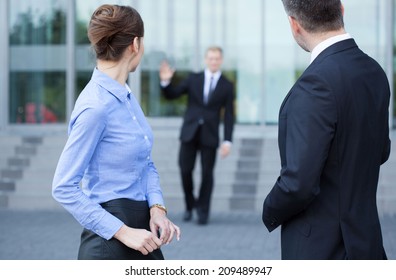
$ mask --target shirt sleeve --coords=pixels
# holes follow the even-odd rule
[[[160,83],[161,87],[165,88],[166,87],[172,82],[169,80],[162,80],[164,81],[160,81]]]
[[[103,137],[106,125],[106,113],[105,108],[86,108],[73,118],[69,127],[69,136],[67,142],[61,155],[55,172],[52,187],[52,192],[53,196],[67,211],[71,213],[80,224],[87,229],[96,233],[100,236],[108,240],[121,228],[123,222],[109,213],[98,204],[89,199],[83,192],[80,186],[80,182],[99,142]]]
[[[149,170],[148,171],[148,181],[147,194],[147,198],[148,204],[150,207],[155,204],[160,204],[165,206],[162,191],[160,185],[160,181],[158,173],[156,168],[153,162],[150,162],[148,166]]]

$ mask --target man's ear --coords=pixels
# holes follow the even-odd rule
[[[297,34],[301,33],[301,27],[297,20],[294,17],[290,16],[288,17],[291,29],[293,33],[293,34]]]
[[[341,2],[341,8],[342,16],[344,16],[344,6]]]

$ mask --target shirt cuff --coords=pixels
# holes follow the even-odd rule
[[[107,240],[110,240],[115,234],[124,224],[123,222],[111,214],[106,211],[105,215],[103,217],[99,222],[93,229],[94,232]]]
[[[162,80],[164,81],[160,81],[161,88],[162,87],[167,87],[170,83],[172,81],[168,80]]]
[[[232,142],[227,140],[222,142],[224,143],[223,144],[228,146],[231,147],[232,146]]]
[[[158,194],[154,194],[154,193],[149,196],[151,197],[148,197],[148,203],[149,207],[150,207],[156,204],[161,204],[159,205],[165,206],[164,200],[162,196],[163,195]]]

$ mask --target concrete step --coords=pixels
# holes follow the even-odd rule
[[[12,168],[18,168],[22,169],[28,167],[30,164],[30,159],[28,158],[23,157],[19,157],[13,156],[15,157],[9,157],[7,160],[7,166],[11,167]]]
[[[8,195],[4,193],[0,192],[0,209],[4,209],[8,208]]]
[[[0,168],[4,168],[7,166],[7,162],[8,158],[15,156],[15,146],[23,144],[22,143],[22,139],[19,137],[14,136],[0,135]]]
[[[257,209],[256,202],[257,198],[256,197],[248,196],[233,196],[235,197],[231,197],[230,200],[229,204],[230,210],[238,211],[243,210],[247,211],[247,210],[251,211],[255,211]]]
[[[12,147],[14,146],[22,143],[22,139],[20,136],[12,135],[6,135],[2,134],[1,136],[0,134],[0,147],[2,150],[7,148],[8,147]]]
[[[6,180],[2,179],[1,181],[0,179],[0,193],[5,192],[15,191],[15,183],[14,181]]]
[[[26,137],[22,137],[22,143],[25,144],[37,146],[37,145],[41,145],[43,142],[43,137],[39,136],[24,136]]]
[[[4,169],[0,170],[0,178],[10,180],[14,180],[21,179],[23,176],[23,170],[18,168],[13,169],[9,168]]]

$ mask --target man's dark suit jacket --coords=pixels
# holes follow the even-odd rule
[[[205,104],[203,98],[204,72],[192,73],[177,86],[169,85],[162,89],[166,98],[172,99],[177,98],[184,94],[188,93],[188,102],[180,135],[181,142],[187,142],[191,141],[200,125],[201,127],[201,144],[208,147],[216,148],[219,144],[219,124],[220,124],[222,108],[224,108],[224,140],[232,142],[232,137],[234,122],[234,89],[233,84],[222,75],[221,75],[213,92],[210,96],[207,104]]]
[[[335,44],[323,51],[309,66],[289,92],[280,108],[278,141],[281,160],[281,169],[280,176],[264,202],[262,220],[270,232],[281,225],[282,259],[386,259],[376,203],[376,196],[380,165],[388,159],[390,152],[390,145],[388,121],[388,112],[390,93],[387,77],[381,67],[372,59],[360,50],[352,38]]]

